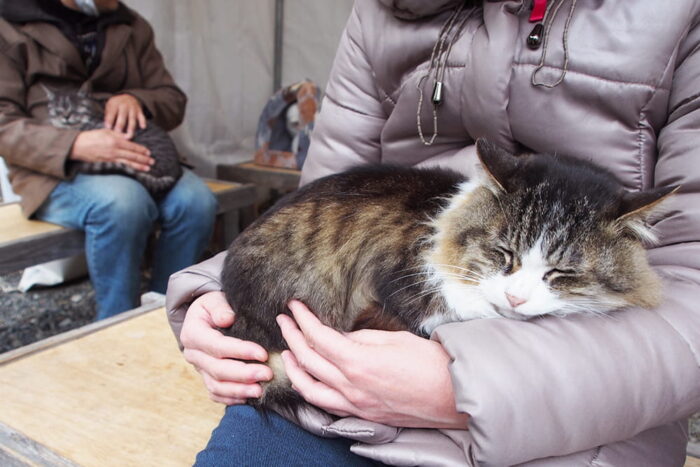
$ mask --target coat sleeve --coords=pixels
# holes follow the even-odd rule
[[[142,39],[138,44],[137,57],[142,78],[142,84],[141,88],[124,89],[123,93],[129,94],[137,98],[152,119],[161,127],[167,131],[172,130],[183,122],[187,98],[183,91],[176,84],[165,66],[163,58],[156,46],[152,28],[145,19],[134,13],[136,17],[134,24],[135,34]]]
[[[505,320],[486,320],[449,324],[436,329],[433,338],[439,340],[453,359],[451,369],[458,410],[470,413],[470,433],[479,461],[487,465],[511,465],[539,458],[567,454],[630,438],[644,431],[688,416],[700,408],[700,185],[700,96],[697,92],[697,77],[700,73],[700,29],[689,32],[679,52],[673,72],[668,118],[657,139],[658,156],[654,171],[655,185],[681,185],[680,192],[667,201],[665,216],[654,226],[660,237],[660,244],[648,252],[650,261],[664,282],[663,303],[655,310],[632,309],[614,313],[605,318],[577,317],[567,319],[547,318],[529,322]]]
[[[20,47],[0,39],[0,156],[6,159],[9,164],[19,166],[54,177],[63,179],[67,178],[66,165],[73,143],[79,132],[75,130],[60,129],[38,121],[30,117],[26,108],[25,68],[24,57]]]
[[[166,296],[166,311],[170,325],[181,349],[180,333],[189,305],[198,297],[208,292],[223,290],[220,277],[226,252],[222,252],[217,255],[205,261],[173,274],[169,280]]]
[[[311,145],[303,168],[301,180],[302,185],[320,177],[341,171],[355,165],[381,161],[380,138],[387,116],[381,106],[378,90],[375,83],[361,32],[361,20],[356,6],[352,11],[339,45],[330,75],[317,124],[312,135]],[[351,132],[346,130],[352,128]]]

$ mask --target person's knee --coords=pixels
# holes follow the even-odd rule
[[[94,221],[118,230],[123,231],[126,235],[130,232],[140,235],[144,231],[150,231],[158,217],[158,211],[154,202],[147,192],[139,186],[135,186],[132,190],[107,186],[104,193],[96,202],[93,217]]]
[[[166,223],[174,222],[201,227],[209,225],[213,223],[217,209],[217,200],[209,188],[197,177],[192,174],[183,175],[182,183],[179,183],[166,200],[164,209],[165,211]]]

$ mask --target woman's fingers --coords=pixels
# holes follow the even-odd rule
[[[317,379],[334,387],[337,388],[347,384],[347,380],[340,370],[331,362],[330,362],[312,348],[307,341],[308,336],[302,333],[292,318],[285,315],[278,315],[277,320],[285,340],[290,350],[294,353],[295,361],[298,365]]]
[[[300,393],[305,400],[310,403],[327,411],[339,416],[348,416],[353,408],[352,404],[345,398],[343,394],[329,386],[311,377],[299,364],[293,353],[289,351],[283,351],[282,356],[285,366],[285,370],[295,390]]]
[[[268,366],[261,364],[253,364],[233,359],[228,359],[216,358],[202,351],[191,349],[186,349],[182,352],[186,360],[198,369],[204,371],[213,378],[220,381],[229,381],[248,384],[271,380],[273,375],[271,370]]]
[[[243,384],[225,381],[219,381],[213,378],[209,375],[200,371],[205,385],[212,399],[217,398],[223,398],[237,400],[244,404],[247,398],[259,398],[262,394],[262,387],[258,384]]]
[[[334,364],[344,364],[350,358],[351,360],[356,349],[355,344],[342,333],[330,327],[325,325],[302,303],[296,300],[294,300],[287,304],[293,315],[296,322],[295,327],[301,330],[303,336],[308,346],[313,349],[319,354]],[[299,354],[294,353],[299,359]]]

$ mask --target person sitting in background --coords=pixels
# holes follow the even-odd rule
[[[8,162],[13,190],[20,195],[23,215],[85,231],[87,262],[98,305],[97,319],[102,319],[137,306],[140,287],[140,267],[149,234],[157,222],[161,229],[156,244],[150,290],[164,293],[169,274],[198,261],[211,236],[217,201],[205,184],[187,169],[172,189],[156,201],[138,181],[123,175],[72,175],[71,166],[74,162],[119,162],[139,171],[148,171],[154,160],[147,148],[130,140],[138,128],[145,128],[151,121],[169,132],[183,120],[187,97],[173,81],[154,42],[154,34],[149,24],[135,12],[116,0],[4,0],[0,5],[0,153]],[[56,127],[47,122],[48,102],[46,89],[79,90],[104,102],[104,128],[84,131]]]

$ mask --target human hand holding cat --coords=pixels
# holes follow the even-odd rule
[[[119,162],[141,171],[148,171],[155,161],[146,147],[128,140],[123,134],[107,129],[97,129],[80,132],[74,142],[70,155],[70,159],[88,162]]]
[[[266,361],[268,357],[265,349],[254,343],[223,335],[216,329],[231,326],[235,320],[235,315],[222,292],[210,292],[201,296],[190,305],[179,337],[184,348],[183,353],[186,360],[195,367],[202,377],[212,400],[229,405],[245,403],[247,398],[262,396],[262,389],[258,382],[272,379],[272,371],[266,365],[245,363],[240,360],[249,360]]]
[[[468,415],[456,411],[453,389],[448,368],[450,358],[439,344],[407,332],[364,330],[344,334],[324,325],[301,302],[293,301],[288,304],[296,322],[286,315],[279,315],[277,320],[290,350],[282,353],[287,375],[295,388],[307,402],[339,416],[353,416],[393,426],[411,427],[467,429]]]
[[[147,124],[145,115],[142,107],[138,99],[128,94],[121,94],[110,97],[105,104],[104,117],[104,127],[126,135],[127,139],[131,139],[134,135],[137,126],[142,129],[145,129]]]

